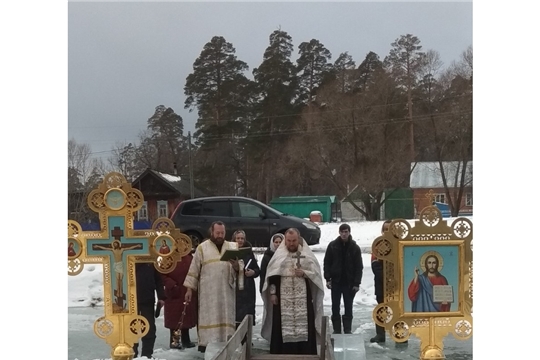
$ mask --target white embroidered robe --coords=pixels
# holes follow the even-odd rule
[[[211,240],[206,240],[199,245],[196,250],[184,283],[186,287],[197,291],[199,308],[198,313],[198,346],[206,346],[212,342],[226,342],[228,336],[232,336],[235,331],[235,288],[237,275],[229,261],[220,261],[221,257],[227,249],[237,249],[237,243],[225,241],[220,252]]]
[[[295,262],[289,254],[286,261],[291,264],[290,269],[292,276],[281,276],[280,287],[280,303],[282,331],[283,342],[291,342],[308,341],[308,314],[307,291],[306,282],[304,278],[294,276],[294,269]]]
[[[297,259],[293,258],[295,254],[288,252],[283,241],[274,254],[268,265],[263,290],[261,295],[264,303],[263,321],[261,331],[261,336],[271,342],[273,307],[270,301],[269,278],[276,275],[281,276],[280,289],[281,296],[279,300],[280,304],[283,342],[295,342],[307,340],[307,291],[305,279],[300,277],[294,278],[292,277]],[[324,291],[321,269],[317,259],[309,247],[300,245],[299,250],[303,256],[300,260],[301,268],[304,272],[309,284],[312,296],[315,318],[315,323],[317,342],[320,343],[321,327],[322,322]]]

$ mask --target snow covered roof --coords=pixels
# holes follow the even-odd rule
[[[180,176],[174,175],[172,175],[156,171],[155,172],[160,175],[168,181],[171,182],[177,182],[182,180]]]
[[[441,174],[440,167],[438,162],[418,162],[416,163],[411,163],[411,169],[413,169],[410,178],[410,188],[440,188],[444,187]],[[442,162],[447,184],[450,188],[455,187],[459,187],[463,165],[463,161]],[[467,187],[472,186],[472,160],[467,163],[467,170],[465,174],[465,183]]]
[[[182,194],[190,194],[190,182],[181,178],[180,176],[163,173],[155,170],[150,170],[155,174],[163,179],[176,189]],[[194,186],[194,193],[195,197],[201,197],[206,195],[201,191]]]

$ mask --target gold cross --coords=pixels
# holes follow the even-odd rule
[[[142,193],[131,186],[120,173],[108,173],[98,187],[90,192],[87,199],[89,208],[99,214],[100,231],[84,231],[77,221],[68,220],[68,275],[73,276],[81,273],[85,264],[96,263],[103,264],[104,305],[105,316],[97,320],[94,326],[94,332],[111,346],[113,360],[127,359],[125,355],[134,356],[132,345],[148,332],[149,324],[145,318],[137,314],[137,305],[135,263],[154,263],[155,268],[162,273],[172,272],[181,258],[191,252],[192,246],[190,238],[176,229],[173,222],[167,218],[160,218],[155,221],[151,229],[133,230],[133,214],[142,207],[144,199]],[[169,255],[159,254],[159,247],[164,238],[175,248]],[[127,243],[122,243],[122,237]],[[105,250],[105,255],[100,254]]]
[[[432,189],[431,188],[427,194],[426,192],[426,197],[429,201],[429,205],[432,205],[435,201],[435,195]]]

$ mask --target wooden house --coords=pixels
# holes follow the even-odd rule
[[[150,224],[156,219],[160,217],[169,217],[180,202],[191,198],[190,184],[189,180],[184,179],[177,175],[173,175],[159,172],[151,169],[147,169],[136,179],[132,182],[132,186],[141,191],[144,197],[144,202],[143,206],[137,213],[135,220],[139,222],[149,222]],[[194,197],[202,197],[207,195],[194,187]]]
[[[445,204],[449,204],[440,168],[439,162],[417,162],[411,164],[412,171],[410,178],[410,187],[413,191],[413,198],[415,210],[418,213],[427,206],[431,205],[427,194],[432,189],[435,196],[435,202]],[[442,163],[448,188],[453,199],[458,192],[461,186],[461,177],[463,170],[463,161],[449,161]],[[473,203],[472,190],[473,186],[472,177],[472,171],[473,161],[467,162],[463,187],[463,193],[459,210],[459,216],[472,215]]]

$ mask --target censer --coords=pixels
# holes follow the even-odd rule
[[[187,302],[183,302],[184,306],[179,323],[178,322],[177,328],[174,332],[172,338],[171,348],[181,349],[185,349],[181,341],[181,328],[183,324],[185,313],[186,315],[186,309],[188,304]]]

